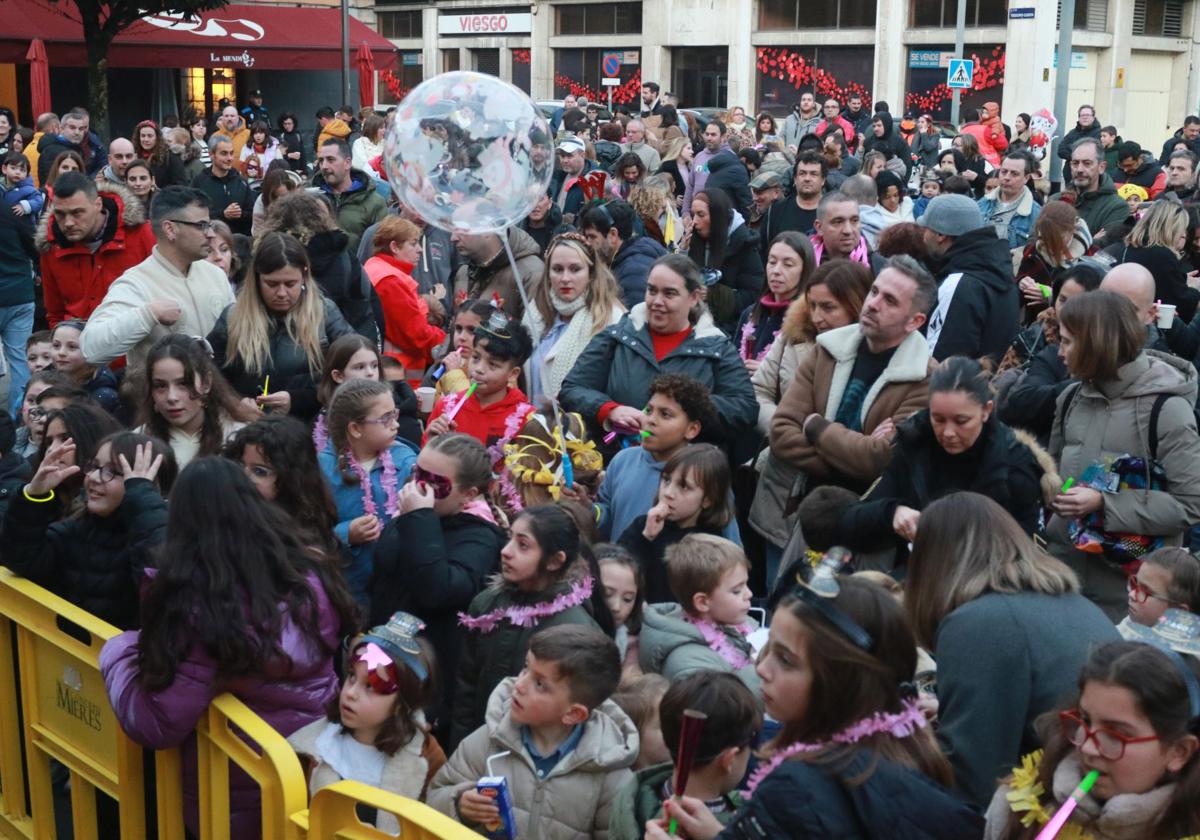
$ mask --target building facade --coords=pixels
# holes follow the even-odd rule
[[[373,10],[358,13],[401,50],[400,68],[379,78],[379,105],[395,102],[421,80],[448,70],[471,69],[492,73],[526,90],[536,99],[558,99],[570,92],[604,100],[611,89],[615,102],[633,102],[643,78],[679,95],[682,106],[719,107],[740,104],[750,111],[788,112],[804,89],[843,99],[853,91],[869,102],[886,101],[893,113],[926,111],[947,119],[950,105],[945,66],[953,52],[956,0],[620,0],[604,3],[581,0],[544,0],[528,5],[482,0],[395,3],[377,0]],[[1095,105],[1101,123],[1118,125],[1125,137],[1152,146],[1199,108],[1200,75],[1190,70],[1200,57],[1200,25],[1193,0],[1076,0],[1068,113],[1085,102]],[[966,54],[975,60],[974,88],[963,97],[965,105],[1000,102],[1005,119],[1053,106],[1059,0],[966,0]],[[619,81],[609,88],[601,82],[607,74]]]

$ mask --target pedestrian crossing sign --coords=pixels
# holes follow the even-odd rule
[[[972,59],[951,59],[948,64],[947,75],[947,87],[951,89],[968,89],[972,88],[974,63]]]

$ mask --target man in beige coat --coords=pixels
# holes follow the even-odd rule
[[[928,375],[934,366],[926,340],[919,332],[937,296],[936,282],[926,269],[907,256],[894,257],[875,280],[864,303],[858,324],[831,330],[816,337],[816,349],[800,362],[793,385],[787,389],[771,422],[770,443],[773,455],[805,472],[811,481],[843,485],[860,492],[880,475],[891,458],[891,442],[896,425],[928,404]]]

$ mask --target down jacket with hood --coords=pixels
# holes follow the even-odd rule
[[[380,338],[380,325],[385,322],[382,303],[362,265],[355,257],[350,245],[350,237],[342,230],[316,232],[304,245],[311,263],[312,275],[324,295],[335,304],[351,328],[360,335],[376,344]]]
[[[711,317],[705,309],[688,337],[660,361],[656,357],[646,315],[646,304],[636,305],[619,323],[594,336],[562,384],[558,398],[565,410],[581,413],[595,431],[603,408],[610,403],[640,407],[646,405],[652,380],[663,373],[686,374],[709,388],[722,427],[717,437],[731,437],[739,431],[751,427],[757,415],[757,405],[747,371],[731,340],[714,325]]]
[[[728,625],[719,625],[730,648],[737,651],[745,658],[746,664],[737,669],[710,646],[698,628],[688,620],[681,605],[677,603],[647,604],[643,617],[643,624],[639,636],[639,661],[644,672],[660,674],[673,683],[695,673],[709,671],[732,673],[742,681],[756,697],[761,695],[761,680],[755,671],[754,652],[745,634]]]
[[[912,163],[912,152],[908,144],[895,133],[892,116],[886,112],[879,112],[875,114],[872,122],[876,119],[881,121],[884,129],[882,137],[875,136],[873,128],[868,131],[863,147],[864,155],[872,151],[880,151],[886,159],[899,158],[904,164],[903,182],[907,183],[911,175]]]
[[[141,203],[123,186],[105,182],[98,190],[107,217],[100,238],[101,244],[94,252],[87,244],[67,241],[51,212],[44,213],[40,221],[35,240],[41,254],[40,265],[47,321],[51,327],[63,320],[74,318],[86,320],[102,301],[110,285],[128,269],[142,262],[150,255],[156,240]]]
[[[318,172],[314,180],[326,197],[332,202],[339,227],[347,234],[349,241],[347,252],[356,253],[360,239],[369,227],[385,218],[388,214],[386,202],[377,192],[374,179],[370,175],[352,167],[350,173],[351,185],[346,191],[339,193],[333,191]]]
[[[704,190],[721,189],[727,194],[734,209],[744,216],[749,214],[754,203],[749,184],[749,176],[746,167],[738,157],[731,154],[716,154],[708,163],[708,178],[704,186]]]
[[[713,259],[709,243],[694,233],[688,254],[702,269],[715,269],[721,272],[719,281],[707,289],[707,304],[718,327],[732,335],[740,314],[759,299],[762,294],[765,280],[765,271],[759,246],[758,233],[747,225],[741,213],[735,209],[727,232],[724,252],[719,262]]]
[[[656,260],[667,253],[666,248],[654,239],[644,235],[638,235],[623,242],[613,259],[611,268],[621,290],[622,301],[627,309],[645,301],[645,293],[649,272]]]
[[[459,296],[465,294],[467,298],[491,301],[494,295],[500,298],[504,310],[509,316],[519,320],[523,314],[523,301],[507,255],[503,249],[486,263],[479,265],[466,261],[460,266],[454,278],[454,295]],[[515,260],[520,282],[531,301],[544,270],[544,265],[538,245],[529,234],[517,227],[510,227],[507,232],[508,242]]]
[[[1189,362],[1155,351],[1145,351],[1118,370],[1116,379],[1064,389],[1058,400],[1049,449],[1064,476],[1080,476],[1090,465],[1127,454],[1150,458],[1150,414],[1158,394],[1173,396],[1163,403],[1158,420],[1158,460],[1167,474],[1165,490],[1123,490],[1104,494],[1102,515],[1106,531],[1161,536],[1171,545],[1179,545],[1192,524],[1200,521],[1200,438],[1193,409],[1197,396],[1197,372]],[[1050,547],[1057,556],[1070,556],[1073,551],[1067,531],[1068,521],[1054,515],[1046,526]]]
[[[511,718],[511,704],[515,678],[508,678],[499,684],[488,699],[485,723],[461,743],[431,783],[427,804],[458,820],[458,799],[465,790],[474,790],[479,778],[492,772],[507,777],[516,823],[516,836],[545,840],[607,840],[611,805],[618,791],[634,778],[631,769],[641,745],[635,723],[610,699],[605,700],[590,712],[577,746],[567,754],[541,779],[524,744],[521,729]],[[495,760],[489,773],[487,757],[507,750],[509,754]]]
[[[228,691],[285,737],[322,716],[329,701],[339,691],[333,656],[341,640],[341,619],[315,574],[308,574],[306,580],[314,595],[315,613],[310,617],[293,617],[281,602],[282,622],[280,637],[274,641],[283,655],[273,657],[261,672],[222,676],[220,666],[199,639],[180,660],[172,684],[156,692],[143,687],[139,666],[139,631],[127,631],[107,641],[100,653],[99,666],[111,704],[122,730],[138,744],[157,750],[182,746],[184,821],[189,830],[199,836],[197,752],[194,729],[214,698]],[[260,786],[237,767],[230,769],[230,836],[252,840],[261,836]]]
[[[1133,173],[1129,174],[1118,168],[1111,175],[1116,188],[1128,183],[1139,186],[1146,190],[1150,201],[1157,199],[1166,190],[1166,174],[1162,168],[1149,153],[1143,153],[1140,165]]]
[[[1042,498],[1052,499],[1060,484],[1053,461],[1029,435],[1006,427],[993,414],[985,424],[976,443],[962,454],[948,454],[936,440],[928,410],[923,410],[900,425],[896,432],[891,462],[881,478],[860,501],[844,510],[838,523],[844,545],[851,549],[872,550],[889,546],[896,538],[892,530],[893,514],[900,505],[920,511],[939,498],[958,491],[972,491],[990,498],[1010,513],[1026,534],[1033,534],[1039,527]]]
[[[961,128],[962,133],[972,135],[978,142],[980,154],[994,167],[1000,167],[1002,153],[1008,149],[1009,143],[999,116],[999,105],[994,102],[988,102],[981,108],[979,121],[965,125]]]
[[[1019,290],[1012,276],[1012,259],[1007,240],[998,239],[994,228],[989,225],[957,237],[935,268],[939,281],[938,299],[927,323],[927,335],[933,357],[938,361],[957,355],[976,358],[987,356],[997,363],[1010,345],[1019,330]]]
[[[1081,194],[1070,192],[1063,195],[1072,200],[1079,217],[1086,223],[1094,238],[1104,228],[1124,222],[1129,216],[1128,204],[1117,195],[1116,188],[1111,178],[1106,174],[1102,173],[1096,190]]]
[[[1100,141],[1100,137],[1102,124],[1097,120],[1093,120],[1092,124],[1086,128],[1077,122],[1075,127],[1068,131],[1058,146],[1058,156],[1064,161],[1062,171],[1062,183],[1067,184],[1071,183],[1070,167],[1069,163],[1074,146],[1080,139],[1089,138]]]

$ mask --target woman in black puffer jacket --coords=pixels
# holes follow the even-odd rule
[[[720,271],[720,280],[708,287],[706,302],[716,325],[731,336],[741,312],[756,302],[762,293],[765,276],[757,233],[746,225],[742,215],[731,208],[730,197],[721,189],[708,189],[693,196],[690,234],[687,255],[703,270]]]

